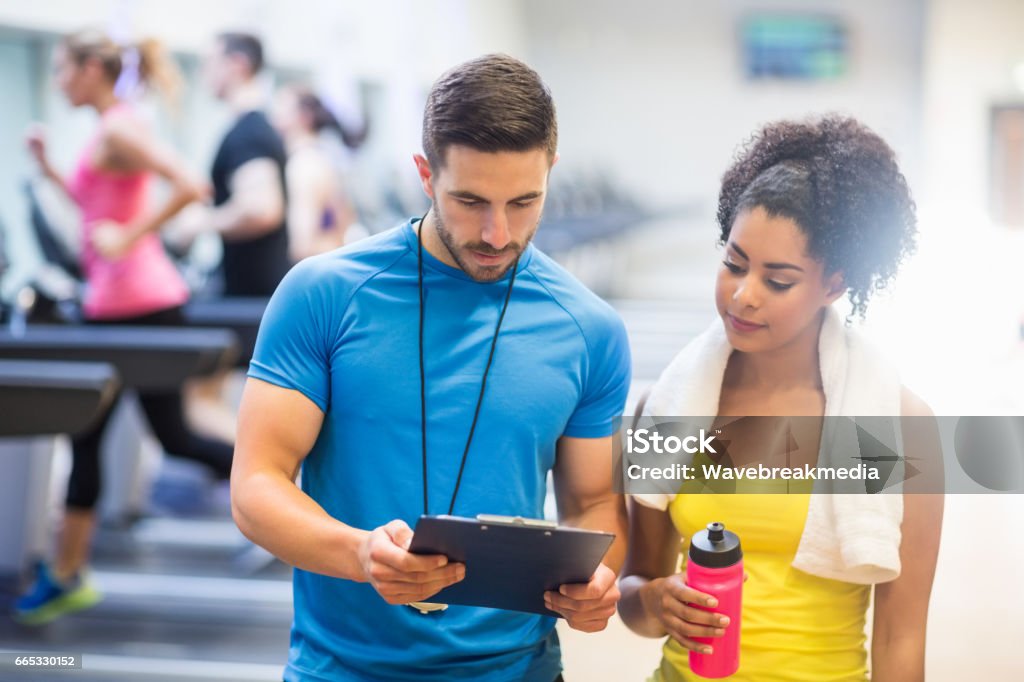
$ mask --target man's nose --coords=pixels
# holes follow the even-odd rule
[[[482,240],[491,247],[497,250],[503,250],[511,241],[511,235],[509,227],[509,222],[505,211],[501,210],[494,210],[491,214],[482,234]]]

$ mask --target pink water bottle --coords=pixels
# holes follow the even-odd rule
[[[696,532],[691,540],[686,567],[686,583],[694,589],[715,597],[719,602],[714,609],[695,604],[691,606],[727,616],[729,621],[723,637],[692,637],[696,641],[710,645],[714,651],[709,655],[690,651],[689,656],[690,669],[696,674],[705,678],[725,678],[735,673],[739,666],[740,628],[742,590],[744,574],[740,541],[737,535],[725,530],[724,524],[715,522],[708,524],[707,530]]]

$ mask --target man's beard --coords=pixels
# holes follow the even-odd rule
[[[457,244],[453,236],[447,229],[436,200],[432,205],[435,228],[440,239],[453,259],[462,270],[474,280],[480,282],[493,282],[502,279],[511,268],[517,264],[518,258],[529,244],[535,234],[540,221],[534,227],[522,244],[511,242],[502,249],[496,249],[484,242],[469,243],[461,245]],[[516,257],[506,264],[499,266],[481,266],[468,261],[459,254],[466,250],[471,250],[487,255],[502,255],[514,253]]]

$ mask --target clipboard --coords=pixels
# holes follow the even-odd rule
[[[518,517],[479,515],[476,519],[443,515],[423,515],[418,519],[409,551],[418,554],[441,554],[466,565],[466,575],[463,580],[442,590],[429,598],[430,602],[495,608],[533,613],[555,617],[561,617],[544,606],[544,591],[558,589],[562,584],[588,583],[616,536],[611,533],[558,526],[552,522]]]

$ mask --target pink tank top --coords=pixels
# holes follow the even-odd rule
[[[127,254],[117,260],[106,260],[92,248],[91,235],[96,224],[103,220],[113,220],[127,228],[143,215],[146,209],[150,172],[118,173],[95,167],[92,161],[100,135],[98,131],[86,146],[68,183],[71,194],[82,211],[83,235],[82,263],[86,278],[86,290],[83,307],[86,319],[112,319],[144,315],[184,304],[189,296],[187,286],[167,255],[157,233],[150,233],[138,240]],[[129,107],[123,103],[107,109],[102,118],[105,123],[113,116],[135,116]]]

